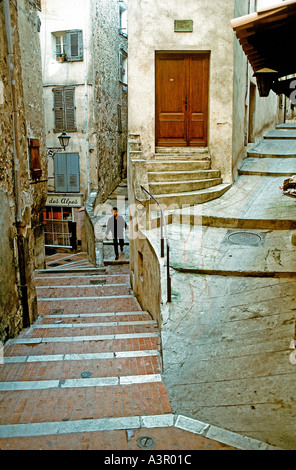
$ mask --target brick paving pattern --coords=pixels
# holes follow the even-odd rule
[[[91,268],[84,254],[70,255],[63,253],[48,257],[47,267],[56,270],[36,274],[39,314],[37,322],[5,346],[4,363],[0,368],[0,449],[92,450],[139,450],[137,440],[140,436],[150,434],[155,440],[154,450],[229,450],[234,448],[171,426],[135,429],[97,429],[92,429],[91,425],[109,419],[132,419],[146,417],[172,416],[172,411],[166,387],[161,379],[160,339],[156,323],[147,312],[142,311],[130,288],[128,265],[108,266],[105,273],[66,272],[66,268]],[[66,428],[61,432],[50,432],[55,423],[59,426],[73,426],[68,433]],[[84,425],[88,426],[86,431],[80,431]]]

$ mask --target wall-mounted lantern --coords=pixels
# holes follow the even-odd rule
[[[71,138],[70,134],[69,136],[64,130],[61,135],[58,136],[58,137],[61,147],[48,147],[47,150],[47,155],[48,157],[52,157],[57,153],[60,151],[65,150],[68,145]]]

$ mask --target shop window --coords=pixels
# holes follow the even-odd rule
[[[50,247],[55,246],[53,247],[73,248],[73,244],[75,244],[76,234],[76,229],[73,215],[72,208],[64,207],[46,207],[44,213],[44,222],[45,242],[45,246]]]

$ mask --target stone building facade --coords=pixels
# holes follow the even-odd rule
[[[41,62],[39,35],[39,22],[37,14],[37,3],[31,0],[20,0],[14,3],[3,0],[0,4],[0,130],[1,140],[0,163],[0,192],[1,204],[0,225],[1,229],[0,264],[1,273],[0,278],[0,339],[3,343],[15,335],[23,328],[31,324],[37,317],[37,303],[33,272],[35,268],[43,268],[45,260],[44,235],[42,215],[47,193],[47,167],[43,113]]]
[[[49,192],[45,213],[46,235],[46,245],[53,248],[75,248],[81,244],[82,250],[87,250],[87,238],[84,208],[88,197],[92,191],[96,191],[100,201],[104,201],[126,174],[127,98],[127,88],[122,79],[122,57],[127,54],[127,41],[126,34],[121,32],[120,27],[121,11],[125,9],[120,1],[77,0],[73,1],[42,0],[41,23],[41,43],[43,66],[43,81],[49,176],[48,187]],[[71,137],[70,143],[66,150],[50,151],[59,146],[58,137],[62,131],[66,131]]]

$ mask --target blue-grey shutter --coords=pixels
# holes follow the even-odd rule
[[[83,37],[82,30],[69,30],[71,31],[67,31],[67,61],[79,61],[83,60]]]
[[[62,87],[58,87],[53,89],[54,103],[54,131],[56,132],[60,132],[64,130],[65,130],[64,109],[64,94],[63,89]]]
[[[64,118],[65,122],[63,130],[67,130],[69,132],[75,132],[76,130],[75,113],[75,87],[65,87],[64,90]]]
[[[77,153],[67,153],[67,176],[68,188],[68,192],[79,192],[79,154]]]
[[[67,192],[67,167],[66,154],[61,154],[57,153],[54,158],[55,183],[55,192]]]

